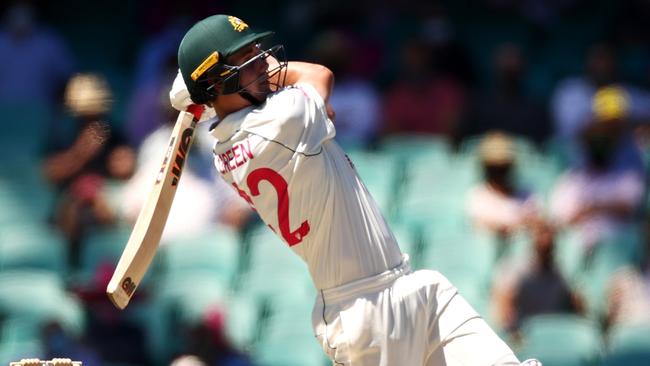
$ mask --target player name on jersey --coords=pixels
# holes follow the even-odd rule
[[[234,144],[232,148],[221,154],[215,154],[217,164],[217,168],[221,174],[234,170],[250,160],[254,158],[252,151],[250,147],[250,143],[247,138],[238,144]]]

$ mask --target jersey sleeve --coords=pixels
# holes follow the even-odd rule
[[[318,154],[323,143],[335,137],[335,129],[333,123],[328,117],[323,99],[311,85],[302,83],[284,89],[269,97],[264,107],[254,114],[252,120],[248,121],[243,129],[247,131],[261,136],[266,139],[274,141],[294,151],[308,155]]]

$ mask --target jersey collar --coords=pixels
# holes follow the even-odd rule
[[[220,120],[211,121],[211,124],[209,132],[219,142],[225,141],[231,138],[236,132],[240,130],[241,125],[244,121],[245,116],[255,107],[250,106],[232,113]]]

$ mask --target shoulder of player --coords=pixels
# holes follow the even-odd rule
[[[303,104],[312,98],[308,85],[302,84],[295,85],[290,85],[283,88],[277,92],[271,94],[267,100],[267,104],[280,102],[281,103],[288,103]]]
[[[246,115],[243,128],[253,127],[262,124],[270,123],[277,124],[285,124],[294,121],[302,121],[308,112],[309,106],[309,97],[299,86],[288,86],[279,91],[269,95],[265,103]]]

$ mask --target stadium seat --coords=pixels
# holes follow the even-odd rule
[[[531,155],[529,156],[522,156],[516,170],[516,177],[518,184],[522,187],[531,191],[538,196],[543,203],[547,201],[556,182],[561,172],[560,168],[551,160],[541,155]]]
[[[236,348],[244,352],[248,352],[258,339],[260,328],[259,329],[262,308],[259,305],[257,301],[244,294],[232,294],[226,301],[226,332],[229,339]]]
[[[13,158],[19,156],[26,156],[35,157],[42,151],[51,120],[51,115],[49,110],[45,105],[41,105],[37,103],[23,104],[4,104],[0,105],[0,126],[3,132],[0,135],[0,143],[6,151],[10,151],[11,154],[4,155]],[[4,159],[0,156],[0,160]]]
[[[615,234],[605,238],[595,247],[593,254],[589,257],[584,270],[580,275],[578,284],[586,301],[588,315],[596,320],[602,319],[606,314],[606,292],[609,281],[613,274],[619,269],[625,266],[634,265],[642,258],[641,254],[639,233],[633,226],[625,230],[621,230]]]
[[[0,364],[4,365],[8,365],[12,362],[27,358],[36,358],[45,359],[45,351],[43,346],[40,341],[34,340],[22,341],[17,342],[11,341],[0,341]]]
[[[402,252],[410,255],[411,259],[411,264],[415,269],[417,260],[421,258],[422,244],[422,231],[420,226],[416,224],[405,223],[401,222],[396,222],[394,223],[389,223],[391,229],[396,238]]]
[[[159,262],[161,275],[173,272],[187,272],[198,271],[209,272],[221,279],[227,285],[231,284],[239,267],[240,243],[239,233],[230,228],[223,226],[218,226],[200,233],[186,237],[172,239],[162,244],[159,252],[160,258]]]
[[[54,196],[52,190],[44,182],[34,181],[38,178],[26,177],[19,175],[12,176],[11,179],[4,179],[0,172],[0,204],[3,208],[0,212],[0,227],[7,225],[21,225],[26,223],[39,222],[46,222],[53,208]],[[40,164],[35,160],[27,160],[23,163],[29,165]],[[2,169],[10,169],[5,164]]]
[[[386,136],[381,140],[379,149],[384,152],[396,157],[399,157],[402,161],[421,156],[446,156],[451,152],[451,147],[448,139],[442,136],[419,134],[395,134]]]
[[[305,293],[310,293],[313,286],[306,264],[281,240],[266,226],[259,226],[249,237],[250,243],[249,264],[242,274],[241,281],[237,287],[237,291],[243,291],[260,301],[272,301],[279,297],[302,298]]]
[[[432,233],[425,237],[425,250],[423,254],[423,262],[421,268],[436,270],[440,272],[452,282],[467,301],[474,306],[481,315],[487,316],[487,301],[492,279],[493,268],[496,252],[496,247],[491,236],[478,233],[471,230],[455,230],[446,232]]]
[[[48,271],[26,270],[14,270],[0,272],[0,314],[4,314],[9,319],[17,318],[30,320],[35,327],[51,321],[58,321],[64,329],[74,335],[80,335],[83,330],[84,322],[82,309],[80,304],[76,299],[65,292],[62,280],[56,275]]]
[[[95,272],[101,265],[110,264],[116,266],[125,247],[131,232],[131,228],[127,226],[112,227],[100,228],[94,229],[86,236],[81,246],[80,264],[79,273],[76,274],[79,278],[78,282],[82,283],[93,278]]]
[[[559,269],[572,286],[576,286],[579,283],[581,274],[584,271],[586,258],[585,251],[579,231],[568,229],[557,231],[556,236],[556,242],[555,258],[558,265]]]
[[[284,331],[280,331],[270,335],[269,339],[259,344],[253,351],[253,358],[256,365],[265,366],[305,366],[303,365],[323,366],[332,364],[325,354],[315,337],[311,334],[292,333]]]
[[[570,314],[546,314],[533,316],[523,321],[521,329],[522,345],[516,352],[520,359],[537,358],[546,366],[585,366],[599,364],[602,354],[602,341],[600,332],[597,324],[581,316]]]
[[[616,366],[641,365],[650,364],[650,324],[639,324],[637,325],[625,325],[617,326],[609,330],[607,340],[607,353],[602,366]]]
[[[58,274],[63,277],[67,268],[67,262],[66,255],[67,247],[61,234],[44,223],[33,222],[29,224],[3,226],[0,232],[0,272],[6,270],[31,268],[36,269],[48,270]]]
[[[371,152],[364,150],[350,150],[348,155],[359,175],[374,199],[377,203],[382,211],[387,217],[391,217],[394,212],[395,197],[401,174],[401,167],[398,163],[398,160],[392,155],[380,152]]]
[[[543,144],[542,151],[547,160],[553,164],[557,170],[562,171],[568,169],[573,155],[575,155],[576,146],[565,141],[559,138],[554,138],[550,138]]]
[[[311,296],[304,301],[298,301],[294,298],[285,298],[270,309],[270,312],[261,331],[259,340],[253,349],[253,357],[257,364],[270,366],[299,365],[328,365],[326,356],[313,333],[311,315],[315,296]]]
[[[164,281],[152,281],[151,285],[153,294],[150,304],[149,320],[147,329],[150,351],[157,363],[166,362],[185,345],[179,341],[178,334],[192,324],[198,323],[209,309],[222,309],[227,301],[229,294],[229,289],[213,272],[196,271],[191,272],[179,272],[166,276]]]

